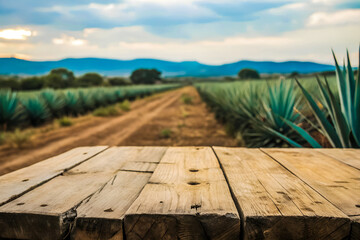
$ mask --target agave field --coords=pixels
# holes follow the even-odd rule
[[[241,143],[248,147],[280,147],[284,146],[303,147],[329,147],[346,148],[351,147],[360,148],[360,88],[359,75],[355,76],[347,55],[347,65],[343,67],[339,66],[334,54],[336,69],[336,76],[322,79],[318,77],[313,78],[274,80],[253,80],[230,83],[203,83],[196,86],[202,98],[215,113],[216,118],[227,125],[228,131],[238,138]]]
[[[164,84],[162,85],[144,85],[120,87],[108,87],[84,88],[60,90],[46,89],[39,91],[13,92],[10,90],[0,89],[0,127],[4,132],[9,128],[21,127],[31,125],[36,126],[54,118],[58,118],[64,116],[75,116],[84,114],[97,108],[112,104],[127,99],[132,99],[175,88],[180,86],[177,84]]]

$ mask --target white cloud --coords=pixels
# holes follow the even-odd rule
[[[29,37],[32,36],[32,32],[30,30],[22,29],[3,29],[5,30],[0,30],[0,38],[1,38],[9,40],[25,40]]]
[[[65,45],[80,46],[84,45],[88,42],[86,40],[82,39],[75,39],[77,38],[70,36],[64,35],[60,38],[55,38],[51,41],[55,44],[58,45]]]
[[[268,12],[271,13],[277,14],[282,13],[288,13],[290,11],[296,11],[303,10],[307,8],[308,8],[309,4],[304,2],[298,3],[300,2],[294,2],[296,3],[291,3],[284,5],[280,7],[269,9]]]
[[[345,49],[349,48],[352,59],[353,65],[357,65],[357,56],[358,40],[360,36],[357,24],[347,26],[331,26],[319,28],[309,28],[268,36],[245,37],[241,35],[217,40],[200,40],[196,41],[165,38],[154,35],[146,31],[141,26],[133,27],[106,29],[87,29],[81,32],[69,32],[48,42],[19,43],[7,44],[0,44],[0,53],[11,55],[15,53],[30,56],[34,59],[58,59],[68,57],[99,57],[121,59],[148,58],[156,58],[176,61],[195,60],[209,64],[219,64],[237,61],[242,59],[257,60],[273,60],[277,61],[294,60],[313,61],[329,63],[333,63],[330,51],[333,47],[340,60],[344,55]]]
[[[83,36],[88,42],[102,46],[106,46],[111,45],[118,42],[129,42],[129,43],[142,41],[153,42],[163,42],[170,41],[171,39],[164,38],[148,32],[141,26],[132,26],[128,27],[118,27],[110,29],[92,28],[87,28],[83,30]]]
[[[307,22],[307,26],[317,26],[334,25],[349,24],[353,24],[357,23],[360,24],[360,9],[346,9],[348,10],[344,10],[331,13],[323,12],[318,12],[314,13],[308,18]]]
[[[69,17],[61,27],[51,22],[47,25],[22,25],[21,29],[31,29],[31,37],[26,35],[16,35],[28,41],[7,41],[0,39],[0,52],[7,55],[20,54],[30,56],[34,59],[58,59],[68,57],[100,57],[121,59],[148,58],[154,58],[178,61],[193,60],[211,64],[218,64],[246,59],[255,60],[305,60],[332,63],[331,48],[340,54],[344,52],[346,48],[352,49],[351,56],[357,63],[357,49],[360,37],[359,25],[360,21],[360,9],[352,9],[337,11],[335,5],[341,3],[341,0],[322,0],[286,1],[288,4],[261,11],[254,15],[254,19],[242,20],[237,20],[229,16],[237,9],[223,9],[220,17],[215,13],[218,0],[123,0],[112,4],[96,3],[72,6],[68,5],[43,8],[43,12],[56,12]],[[234,0],[224,0],[220,4],[229,3],[234,3]],[[239,0],[235,3],[246,2],[252,2],[257,0]],[[205,3],[212,3],[216,6],[212,8],[207,7]],[[101,23],[87,25],[87,20]],[[62,18],[53,18],[58,22],[63,22]],[[201,21],[209,17],[211,21]],[[48,14],[54,17],[58,14]],[[4,28],[13,29],[9,26]]]

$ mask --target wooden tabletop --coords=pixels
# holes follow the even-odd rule
[[[348,149],[257,149],[214,147],[113,147],[100,146],[77,148],[57,156],[0,177],[0,238],[19,239],[192,239],[360,239],[360,150]]]

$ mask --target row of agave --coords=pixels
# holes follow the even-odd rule
[[[6,131],[8,127],[17,127],[31,124],[34,126],[41,124],[51,119],[60,117],[66,115],[70,115],[74,116],[84,114],[97,108],[118,102],[127,99],[133,99],[139,96],[146,96],[154,93],[171,89],[177,87],[177,85],[171,84],[163,84],[165,85],[142,86],[117,87],[62,90],[58,90],[46,89],[41,91],[31,92],[13,92],[7,89],[0,89],[0,123],[2,130]]]
[[[296,147],[310,146],[315,148],[319,148],[328,145],[338,148],[360,148],[360,75],[355,76],[347,53],[347,66],[340,67],[333,53],[336,70],[336,79],[332,82],[327,79],[316,78],[316,85],[312,85],[312,89],[307,88],[303,80],[281,80],[275,83],[269,83],[266,88],[259,88],[253,83],[244,90],[231,87],[222,88],[218,86],[201,85],[197,87],[201,96],[215,112],[218,119],[222,120],[232,127],[233,132],[239,132],[246,145],[250,147],[271,147],[289,145]],[[326,138],[325,144],[321,139]]]

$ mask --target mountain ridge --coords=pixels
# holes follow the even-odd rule
[[[269,61],[259,61],[241,60],[236,62],[217,65],[209,65],[193,61],[183,61],[179,62],[148,58],[141,58],[130,60],[123,60],[103,58],[67,58],[59,60],[39,61],[34,61],[15,58],[0,58],[0,74],[29,75],[39,75],[48,73],[52,69],[62,67],[66,68],[72,71],[77,75],[83,74],[87,72],[97,72],[104,75],[111,76],[129,76],[133,70],[140,68],[155,68],[161,71],[165,77],[186,76],[200,77],[219,76],[232,76],[236,75],[238,71],[244,68],[251,68],[256,70],[260,73],[290,73],[295,71],[301,73],[308,73],[334,70],[334,66],[330,65],[307,61],[293,61],[295,60],[281,62]]]

